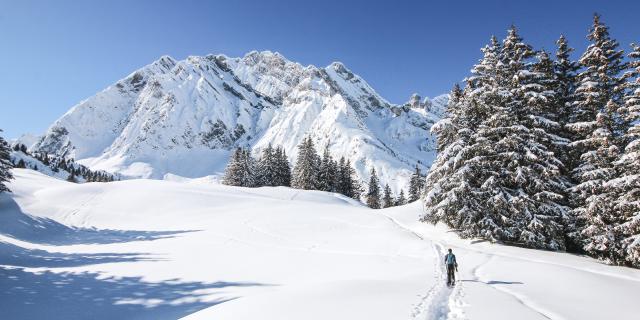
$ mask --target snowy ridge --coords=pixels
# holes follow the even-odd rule
[[[125,177],[162,178],[167,174],[192,178],[221,174],[232,148],[249,145],[256,153],[269,144],[282,145],[292,161],[295,160],[296,147],[304,136],[311,135],[319,149],[328,146],[335,157],[344,156],[351,160],[363,181],[367,179],[370,166],[376,166],[383,184],[388,182],[394,191],[405,188],[413,166],[419,164],[425,172],[435,156],[434,142],[429,133],[430,126],[440,117],[447,95],[415,104],[392,105],[379,95],[361,78],[336,61],[325,68],[301,65],[288,60],[278,53],[253,51],[241,58],[230,58],[223,55],[193,56],[181,61],[165,56],[133,73],[72,108],[52,125],[31,149],[73,158],[92,168],[121,174]]]
[[[67,180],[71,179],[78,183],[102,181],[103,182],[116,180],[120,178],[104,171],[93,171],[86,167],[73,161],[72,159],[65,159],[61,157],[43,154],[35,155],[28,152],[18,151],[15,150],[10,152],[10,160],[16,168],[22,168],[34,170],[38,172],[58,179]],[[41,162],[46,158],[46,163]],[[71,177],[73,171],[73,177]]]

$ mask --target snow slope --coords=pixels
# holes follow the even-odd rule
[[[30,170],[15,169],[16,179],[10,186],[14,194],[0,194],[0,307],[6,319],[178,319],[385,319],[598,319],[609,318],[630,319],[636,316],[635,304],[640,290],[640,271],[603,265],[589,258],[560,253],[537,251],[458,239],[446,229],[417,223],[419,204],[381,210],[371,210],[350,199],[334,194],[285,188],[248,189],[211,184],[205,180],[170,181],[152,180],[130,180],[111,183],[70,184]],[[453,290],[444,286],[442,256],[446,247],[453,247],[460,263],[459,282]]]
[[[337,62],[323,68],[304,66],[288,60],[278,53],[253,51],[241,58],[230,58],[223,55],[192,56],[180,62],[166,55],[75,106],[55,122],[31,149],[73,158],[93,169],[105,170],[125,176],[160,179],[169,174],[192,178],[210,175],[220,175],[228,159],[229,151],[238,146],[251,146],[256,154],[270,143],[283,146],[291,159],[295,161],[296,147],[305,136],[310,135],[320,150],[327,145],[336,157],[344,156],[351,160],[363,181],[367,180],[370,167],[375,165],[383,183],[389,183],[395,192],[406,185],[413,168],[418,163],[425,172],[436,154],[429,130],[447,101],[446,95],[422,102],[398,106],[390,104],[361,78]]]

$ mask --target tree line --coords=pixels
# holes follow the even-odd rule
[[[276,186],[284,186],[307,190],[317,190],[340,193],[354,199],[359,199],[361,194],[361,187],[351,163],[342,156],[337,162],[326,147],[321,157],[317,152],[311,138],[305,138],[298,147],[297,160],[292,170],[284,150],[280,145],[274,148],[271,144],[263,149],[259,158],[255,159],[248,148],[237,148],[232,154],[226,167],[222,183],[227,185],[247,187]]]
[[[326,146],[321,155],[317,152],[314,142],[310,137],[305,137],[297,147],[298,151],[295,165],[291,168],[286,153],[282,147],[269,145],[262,150],[259,158],[254,158],[248,148],[237,148],[232,154],[226,167],[222,182],[227,185],[247,187],[276,186],[284,186],[307,190],[316,190],[339,193],[360,201],[364,195],[366,205],[375,209],[395,206],[418,200],[424,186],[424,179],[418,166],[412,176],[407,199],[402,189],[397,197],[392,194],[391,189],[387,184],[382,190],[376,172],[372,167],[370,180],[365,191],[350,160],[342,156],[337,161]]]
[[[493,37],[482,50],[483,56],[465,80],[464,89],[457,85],[452,89],[446,117],[431,128],[438,136],[438,156],[427,177],[423,196],[425,213],[422,220],[434,223],[441,222],[459,230],[462,237],[478,237],[498,241],[517,243],[528,247],[583,252],[610,263],[640,267],[640,47],[633,44],[626,58],[617,41],[610,36],[608,28],[596,14],[587,37],[590,43],[577,61],[571,59],[572,49],[563,35],[558,39],[555,57],[543,50],[535,50],[511,27],[502,42]]]
[[[412,202],[419,200],[425,186],[425,180],[417,164],[415,170],[410,178],[409,185],[409,191],[408,198],[405,196],[404,189],[401,189],[398,195],[394,196],[388,184],[385,184],[384,188],[381,189],[379,180],[375,168],[371,168],[367,191],[365,195],[367,205],[372,208],[377,209],[403,205]]]
[[[89,182],[109,182],[117,180],[115,176],[109,173],[102,171],[95,171],[77,163],[72,159],[67,159],[42,152],[30,152],[24,144],[17,143],[12,147],[0,136],[0,192],[5,191],[10,191],[7,187],[5,183],[14,177],[11,172],[11,168],[24,168],[38,171],[40,169],[49,168],[52,172],[57,173],[62,171],[68,173],[66,180],[75,183],[82,181]],[[24,158],[18,156],[14,157],[10,156],[12,151],[16,153],[20,153],[27,157],[38,161],[42,168],[39,168],[37,163],[30,161],[25,162]]]

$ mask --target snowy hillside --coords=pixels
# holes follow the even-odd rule
[[[221,55],[193,56],[179,62],[166,55],[75,106],[53,124],[41,139],[32,145],[32,149],[74,158],[88,167],[121,174],[126,177],[163,178],[167,173],[185,177],[198,177],[220,174],[232,149],[238,146],[251,146],[256,153],[269,144],[282,145],[293,162],[297,145],[308,134],[320,149],[329,146],[333,156],[350,158],[362,180],[366,180],[371,166],[377,167],[382,183],[389,183],[395,192],[406,186],[412,168],[418,163],[426,172],[435,155],[434,144],[429,132],[431,126],[439,117],[447,100],[447,96],[399,105],[391,105],[363,80],[340,63],[333,63],[325,68],[305,66],[289,61],[279,54],[266,51],[249,53],[244,58],[231,58]]]
[[[74,162],[73,159],[66,159],[58,156],[45,154],[35,154],[28,151],[25,145],[18,145],[13,146],[9,156],[10,161],[15,168],[24,168],[34,170],[46,175],[56,178],[73,182],[83,183],[86,182],[107,182],[117,180],[120,178],[104,171],[93,171],[84,166]]]
[[[531,250],[459,239],[448,230],[417,222],[419,203],[389,209],[371,210],[352,200],[335,194],[278,187],[250,189],[211,184],[205,180],[182,182],[147,180],[131,180],[109,183],[72,184],[30,170],[14,169],[16,179],[9,184],[14,194],[0,194],[0,306],[3,318],[12,319],[211,319],[381,319],[633,319],[637,316],[636,303],[640,289],[640,270],[607,266],[592,259],[564,253]],[[452,247],[461,265],[455,289],[444,287],[442,262],[444,249]]]

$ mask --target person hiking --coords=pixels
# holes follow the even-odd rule
[[[448,253],[445,257],[445,264],[447,268],[447,285],[452,286],[455,284],[455,278],[454,269],[457,273],[457,263],[455,255],[452,253],[452,249],[448,249]]]

